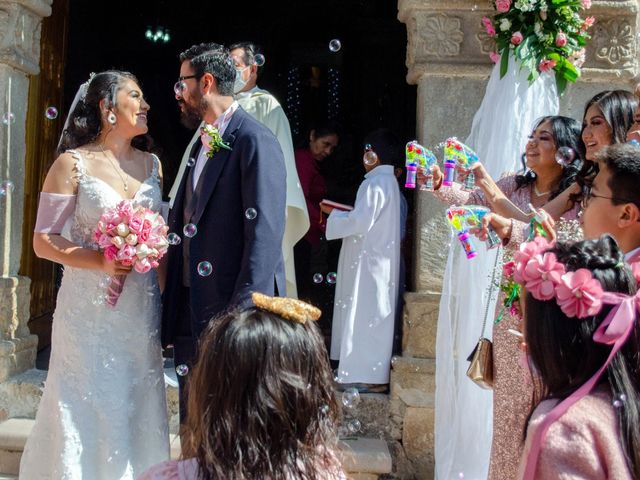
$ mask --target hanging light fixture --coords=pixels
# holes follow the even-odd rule
[[[169,29],[165,27],[159,25],[155,28],[155,32],[152,27],[148,26],[145,32],[145,38],[150,41],[154,43],[167,43],[171,40]]]

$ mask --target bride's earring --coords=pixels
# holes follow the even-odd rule
[[[107,120],[109,124],[114,125],[116,124],[117,120],[116,116],[115,115],[113,112],[109,112],[109,113],[107,116]]]

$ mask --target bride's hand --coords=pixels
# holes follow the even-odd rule
[[[132,266],[123,265],[123,263],[117,260],[111,261],[107,260],[103,255],[102,258],[102,266],[101,270],[111,276],[122,275],[126,275],[130,273],[132,269]]]

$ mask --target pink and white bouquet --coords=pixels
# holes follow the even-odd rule
[[[147,273],[150,269],[159,267],[159,261],[167,251],[169,245],[167,238],[168,229],[161,215],[141,206],[134,207],[130,201],[122,200],[115,208],[106,210],[102,215],[95,230],[94,238],[108,261],[120,261],[124,266],[132,266],[137,273]],[[126,275],[117,275],[112,277],[111,282],[107,290],[106,303],[110,306],[115,306],[123,288]]]
[[[496,48],[489,56],[496,63],[500,62],[501,78],[505,75],[508,69],[509,56],[512,54],[519,64],[530,72],[528,79],[533,83],[542,72],[554,71],[559,95],[563,92],[568,82],[575,82],[580,75],[580,68],[584,62],[585,46],[589,37],[588,30],[596,20],[591,16],[582,16],[591,6],[591,0],[492,0],[496,13],[493,18],[483,17],[482,23],[487,35],[495,40]]]

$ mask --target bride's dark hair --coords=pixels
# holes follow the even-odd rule
[[[312,479],[337,477],[341,467],[334,453],[337,441],[336,428],[338,409],[333,388],[332,375],[323,339],[316,325],[312,321],[301,324],[286,320],[275,314],[252,308],[247,310],[228,313],[212,320],[201,337],[197,362],[190,375],[186,392],[188,411],[182,446],[183,457],[198,459],[199,478],[204,480],[233,478],[248,480]]]
[[[115,70],[109,70],[96,74],[90,79],[84,97],[79,99],[73,110],[69,112],[69,118],[67,128],[63,131],[61,140],[57,150],[57,156],[67,151],[95,141],[100,134],[102,129],[101,113],[99,103],[104,99],[110,109],[117,106],[117,93],[128,79],[139,85],[138,79],[132,74],[128,72]],[[140,150],[147,151],[151,150],[151,138],[147,135],[141,135],[133,138],[132,145]]]

